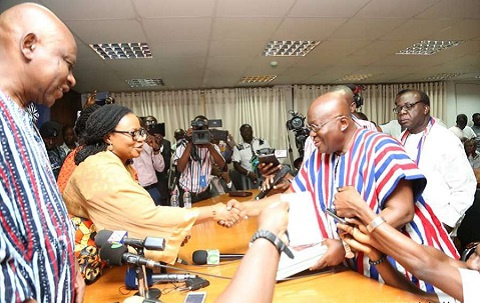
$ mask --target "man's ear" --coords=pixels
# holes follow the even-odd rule
[[[426,115],[430,113],[430,106],[429,105],[425,105],[424,108],[424,114]]]
[[[343,132],[348,128],[349,124],[349,120],[345,118],[341,118],[340,121],[340,128],[341,126],[340,130]]]
[[[29,61],[33,59],[34,52],[36,47],[37,47],[38,41],[38,37],[33,33],[27,33],[21,41],[21,45],[20,45],[23,56]]]

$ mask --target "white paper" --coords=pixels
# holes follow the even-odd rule
[[[289,203],[290,207],[289,212],[288,233],[291,247],[315,244],[321,242],[323,238],[317,221],[315,209],[310,192],[298,192],[300,193],[282,194],[281,197],[281,201],[285,201]]]

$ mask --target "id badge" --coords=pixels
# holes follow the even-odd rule
[[[207,186],[206,176],[205,175],[201,175],[200,178],[200,187],[202,187],[202,188]]]

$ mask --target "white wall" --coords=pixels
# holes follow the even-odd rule
[[[455,124],[457,114],[463,113],[467,115],[469,121],[469,125],[471,125],[471,117],[473,113],[480,113],[480,82],[454,82],[452,81],[447,84],[447,101],[445,105],[446,114],[445,115],[446,120],[445,122],[449,128]]]

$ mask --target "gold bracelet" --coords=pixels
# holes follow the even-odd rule
[[[374,231],[377,227],[386,222],[386,221],[383,217],[379,216],[378,216],[370,222],[366,227],[368,232],[370,233]]]

